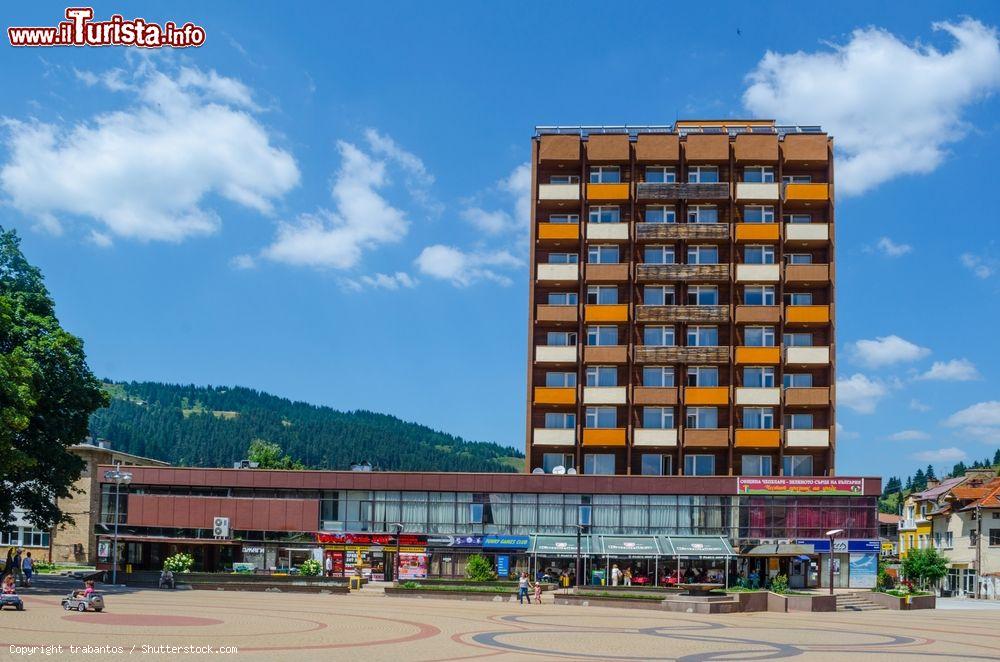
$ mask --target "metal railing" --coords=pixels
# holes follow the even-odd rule
[[[705,125],[686,125],[678,126],[674,124],[658,125],[540,125],[535,127],[535,136],[550,135],[577,135],[584,137],[594,134],[626,134],[634,141],[639,133],[676,133],[682,136],[690,134],[720,134],[727,133],[731,136],[743,134],[776,134],[782,137],[788,134],[824,134],[822,127],[817,125],[785,125],[763,126],[748,124],[744,126],[735,121],[733,126]]]

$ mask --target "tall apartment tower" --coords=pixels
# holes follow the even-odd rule
[[[777,126],[774,121],[678,121],[674,126],[538,127],[532,142],[532,214],[526,470],[591,474],[817,476],[834,474],[835,438],[833,141],[819,127]]]

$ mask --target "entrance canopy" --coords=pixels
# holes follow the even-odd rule
[[[777,556],[786,557],[804,557],[808,559],[808,555],[815,553],[812,545],[794,544],[767,544],[765,545],[758,545],[750,549],[744,556],[759,557],[773,557]]]
[[[737,555],[725,537],[719,536],[659,536],[661,548],[664,548],[664,555],[684,557],[711,556],[733,556]]]
[[[530,554],[549,556],[575,556],[577,552],[577,537],[573,535],[560,536],[556,535],[533,535],[531,539],[531,544],[528,550]],[[592,543],[592,536],[583,534],[580,538],[580,545],[579,550],[581,555],[588,555],[596,550],[596,545]]]
[[[665,555],[656,537],[650,536],[618,536],[600,535],[598,541],[597,554],[605,556],[628,557],[656,557]]]

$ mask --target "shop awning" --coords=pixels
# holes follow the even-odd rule
[[[661,546],[665,555],[685,557],[708,556],[736,556],[735,552],[725,537],[719,536],[660,536]]]
[[[655,557],[664,555],[656,537],[650,536],[626,536],[600,535],[598,539],[597,554],[605,556],[630,557]]]
[[[573,535],[564,536],[554,535],[537,535],[531,537],[531,545],[527,551],[531,554],[550,556],[575,556],[577,552],[577,537]],[[580,539],[580,555],[589,555],[597,547],[592,544],[591,535],[583,535]]]
[[[808,557],[808,555],[813,554],[814,550],[812,545],[794,544],[768,544],[764,545],[757,545],[744,554],[744,556],[762,557],[781,556],[795,557],[802,556]]]

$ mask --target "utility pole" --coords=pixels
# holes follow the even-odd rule
[[[975,569],[976,571],[974,593],[976,600],[980,599],[981,575],[981,549],[982,527],[982,512],[981,503],[976,506],[977,535],[976,533],[976,556]]]

